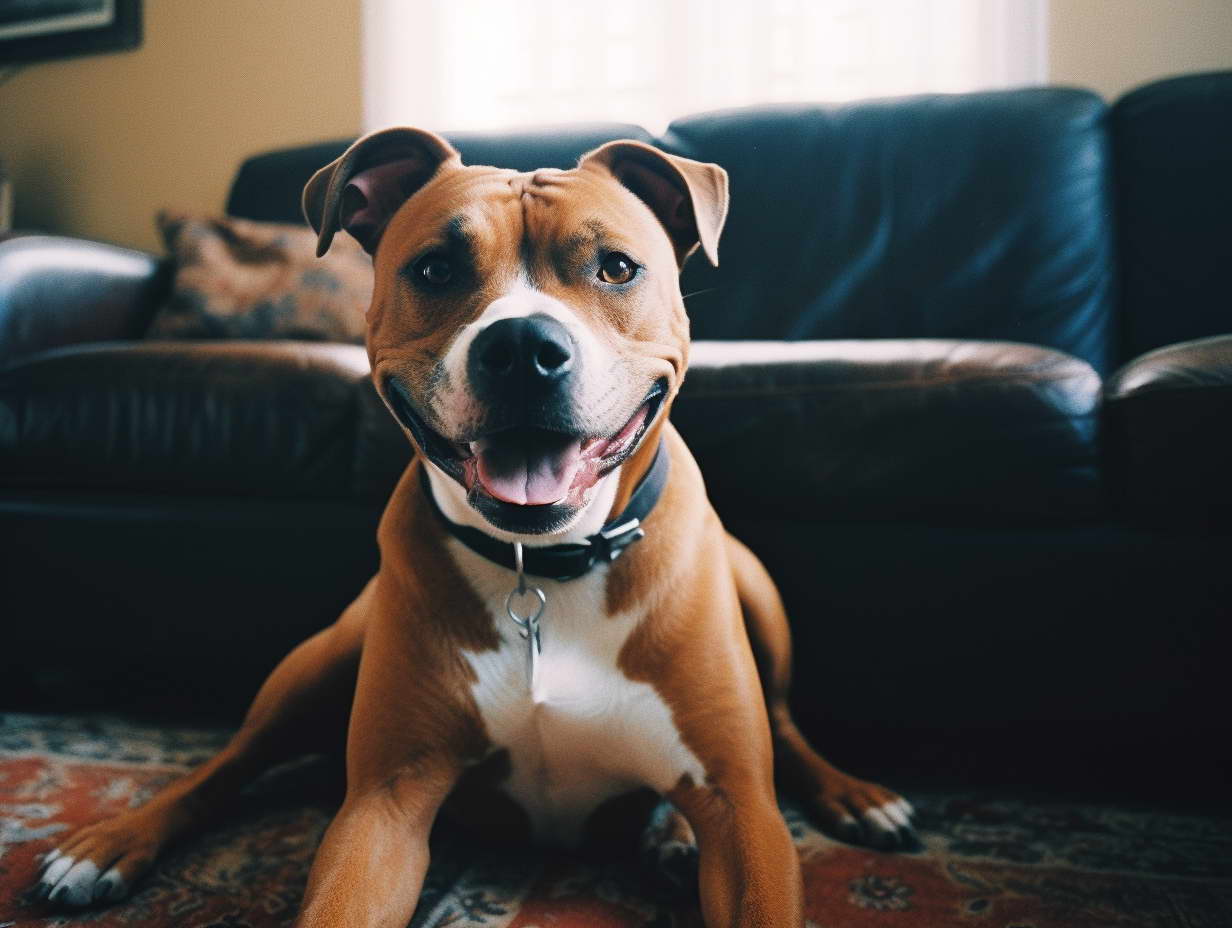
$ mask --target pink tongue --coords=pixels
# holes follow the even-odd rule
[[[478,480],[490,495],[505,502],[520,505],[544,505],[558,502],[566,497],[581,465],[580,440],[559,436],[538,435],[531,439],[516,437],[502,437],[495,440],[481,440],[476,447]]]

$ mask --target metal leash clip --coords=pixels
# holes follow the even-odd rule
[[[540,655],[542,648],[540,620],[546,604],[546,595],[538,586],[528,586],[525,579],[523,559],[523,545],[519,542],[513,542],[517,583],[507,596],[505,605],[508,616],[518,627],[520,636],[527,641],[528,652],[527,659],[527,677],[529,690],[534,693],[537,682]],[[515,596],[519,601],[518,605],[529,595],[538,600],[532,606],[533,611],[524,616],[519,614],[515,608]]]

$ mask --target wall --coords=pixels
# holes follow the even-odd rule
[[[229,182],[239,162],[249,154],[275,147],[358,133],[361,121],[359,0],[227,0],[223,3],[145,0],[143,44],[136,51],[30,64],[0,87],[0,156],[7,164],[15,182],[15,227],[51,230],[160,251],[152,221],[156,210],[166,206],[221,213]]]
[[[164,205],[216,213],[223,208],[227,186],[240,159],[259,150],[358,133],[361,125],[360,0],[227,0],[223,3],[145,0],[145,40],[138,51],[29,65],[0,87],[0,154],[16,180],[16,226],[51,230],[159,250],[153,227],[153,214]],[[1110,98],[1151,79],[1175,73],[1232,66],[1232,0],[1050,0],[1050,81],[1093,88]]]
[[[1232,0],[1051,0],[1049,20],[1049,82],[1095,89],[1108,99],[1115,99],[1130,89],[1155,79],[1187,72],[1232,68]]]

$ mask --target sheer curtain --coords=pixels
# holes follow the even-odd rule
[[[444,129],[484,129],[571,121],[620,120],[659,131],[675,116],[730,106],[779,101],[834,101],[922,92],[975,90],[1040,84],[1046,80],[1046,0],[621,0],[620,4],[595,0],[364,0],[364,116],[367,129],[399,123]]]

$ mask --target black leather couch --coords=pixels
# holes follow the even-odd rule
[[[1172,792],[1182,771],[1190,794],[1226,786],[1229,620],[1232,616],[1232,136],[1232,72],[1178,78],[1143,88],[1110,106],[1083,90],[1044,89],[821,106],[772,106],[684,118],[657,139],[627,124],[451,137],[467,161],[523,168],[571,165],[580,153],[612,137],[642,138],[672,152],[725,165],[732,178],[732,208],[717,269],[692,261],[682,280],[698,346],[674,418],[701,461],[711,493],[730,528],[760,553],[781,585],[796,627],[799,709],[827,752],[863,773],[991,779],[1107,791]],[[0,242],[0,561],[4,571],[1,705],[46,709],[106,706],[236,717],[261,677],[292,644],[333,619],[375,567],[375,522],[410,449],[372,392],[362,348],[332,344],[143,342],[142,332],[169,283],[168,266],[152,255],[47,235]],[[342,140],[250,158],[235,179],[227,211],[248,218],[297,222],[303,181],[346,147]]]

